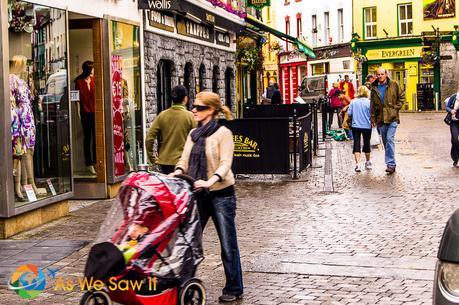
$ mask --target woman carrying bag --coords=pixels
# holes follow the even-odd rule
[[[369,97],[370,93],[369,89],[365,86],[360,86],[358,89],[358,97],[353,100],[348,109],[348,114],[352,119],[352,131],[354,139],[353,152],[356,164],[355,169],[356,172],[361,172],[360,159],[362,150],[361,145],[361,139],[363,136],[363,151],[366,157],[365,169],[370,170],[372,167],[372,163],[370,159],[370,155],[371,149],[370,142],[372,130],[371,124],[370,103]]]
[[[231,168],[234,148],[233,135],[229,129],[217,123],[217,117],[220,112],[224,113],[227,119],[232,119],[232,115],[229,109],[221,104],[220,96],[216,93],[204,91],[197,94],[192,110],[194,117],[198,124],[197,128],[190,131],[181,157],[176,166],[172,176],[179,174],[186,174],[195,179],[194,187],[206,190],[198,197],[198,206],[203,230],[209,219],[212,218],[219,237],[221,248],[221,256],[226,278],[226,284],[219,299],[222,302],[231,302],[242,297],[243,291],[242,273],[235,225],[236,201],[234,185],[235,181]]]
[[[446,112],[452,115],[448,121],[450,126],[451,140],[451,152],[450,154],[453,161],[453,166],[456,168],[459,160],[459,112],[458,114],[459,106],[459,97],[457,93],[456,93],[449,97],[446,107]],[[458,90],[459,93],[459,87]]]

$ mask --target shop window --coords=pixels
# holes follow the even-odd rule
[[[233,77],[233,71],[231,68],[227,68],[225,72],[225,103],[231,110],[232,108],[232,87],[234,75]]]
[[[349,60],[343,60],[343,69],[345,70],[349,70],[351,67],[351,61]]]
[[[199,80],[198,84],[197,93],[198,93],[205,90],[206,89],[205,84],[206,70],[204,64],[201,64],[199,70]]]
[[[194,78],[193,67],[192,63],[189,62],[185,64],[184,73],[184,85],[186,88],[188,92],[189,100],[189,104],[190,108],[191,106],[194,101],[194,97],[195,97],[194,93],[194,89],[192,84],[194,84]]]
[[[399,24],[399,32],[400,36],[404,36],[413,34],[413,29],[412,8],[412,4],[402,4],[398,6]]]
[[[368,8],[364,8],[364,35],[365,39],[377,38],[377,18],[376,7],[370,7]]]
[[[160,60],[157,67],[157,111],[158,115],[161,111],[165,110],[171,106],[170,91],[171,93],[171,78],[172,62],[168,60]]]
[[[43,6],[20,1],[10,1],[8,6],[9,26],[8,32],[10,61],[9,81],[10,87],[10,99],[12,116],[11,135],[13,148],[12,153],[14,188],[16,207],[35,201],[66,193],[71,192],[70,136],[68,87],[66,50],[67,46],[64,39],[58,44],[50,43],[67,36],[65,12],[60,10]],[[61,51],[61,56],[57,56],[59,52],[59,47]],[[46,49],[44,45],[52,45]]]
[[[219,68],[218,66],[214,66],[213,70],[212,83],[212,92],[218,93],[218,89],[219,75]]]
[[[111,79],[112,87],[113,130],[114,168],[115,176],[122,176],[131,171],[136,169],[138,164],[143,163],[143,129],[142,124],[143,112],[141,100],[140,69],[140,40],[139,27],[121,22],[111,21],[111,35],[112,39],[110,48],[111,68],[112,75]]]
[[[312,64],[311,67],[312,71],[312,75],[319,75],[328,74],[329,72],[329,64],[327,61],[326,63],[322,63]]]

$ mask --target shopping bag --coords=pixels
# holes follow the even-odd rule
[[[381,141],[380,136],[376,127],[373,127],[372,129],[370,143],[371,146],[376,146],[381,144]]]

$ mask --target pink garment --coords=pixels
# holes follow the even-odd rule
[[[330,104],[332,108],[337,108],[342,107],[342,103],[340,99],[339,99],[337,94],[336,94],[339,89],[333,88],[332,88],[329,93],[328,95],[331,99],[331,100]]]

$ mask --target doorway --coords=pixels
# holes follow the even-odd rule
[[[102,79],[103,70],[101,46],[101,35],[102,23],[100,19],[91,19],[81,15],[70,13],[69,18],[69,81],[71,93],[70,107],[72,118],[71,127],[73,135],[72,139],[73,157],[72,167],[74,180],[74,189],[75,199],[99,199],[107,197],[105,161],[105,142],[103,93],[104,91]],[[88,91],[83,93],[83,89],[77,90],[75,80],[83,75],[83,67],[84,62],[92,62],[93,67],[92,80],[89,84],[82,82],[92,88]],[[82,105],[82,99],[89,95],[90,90],[94,92],[94,108],[90,120],[87,113]]]

